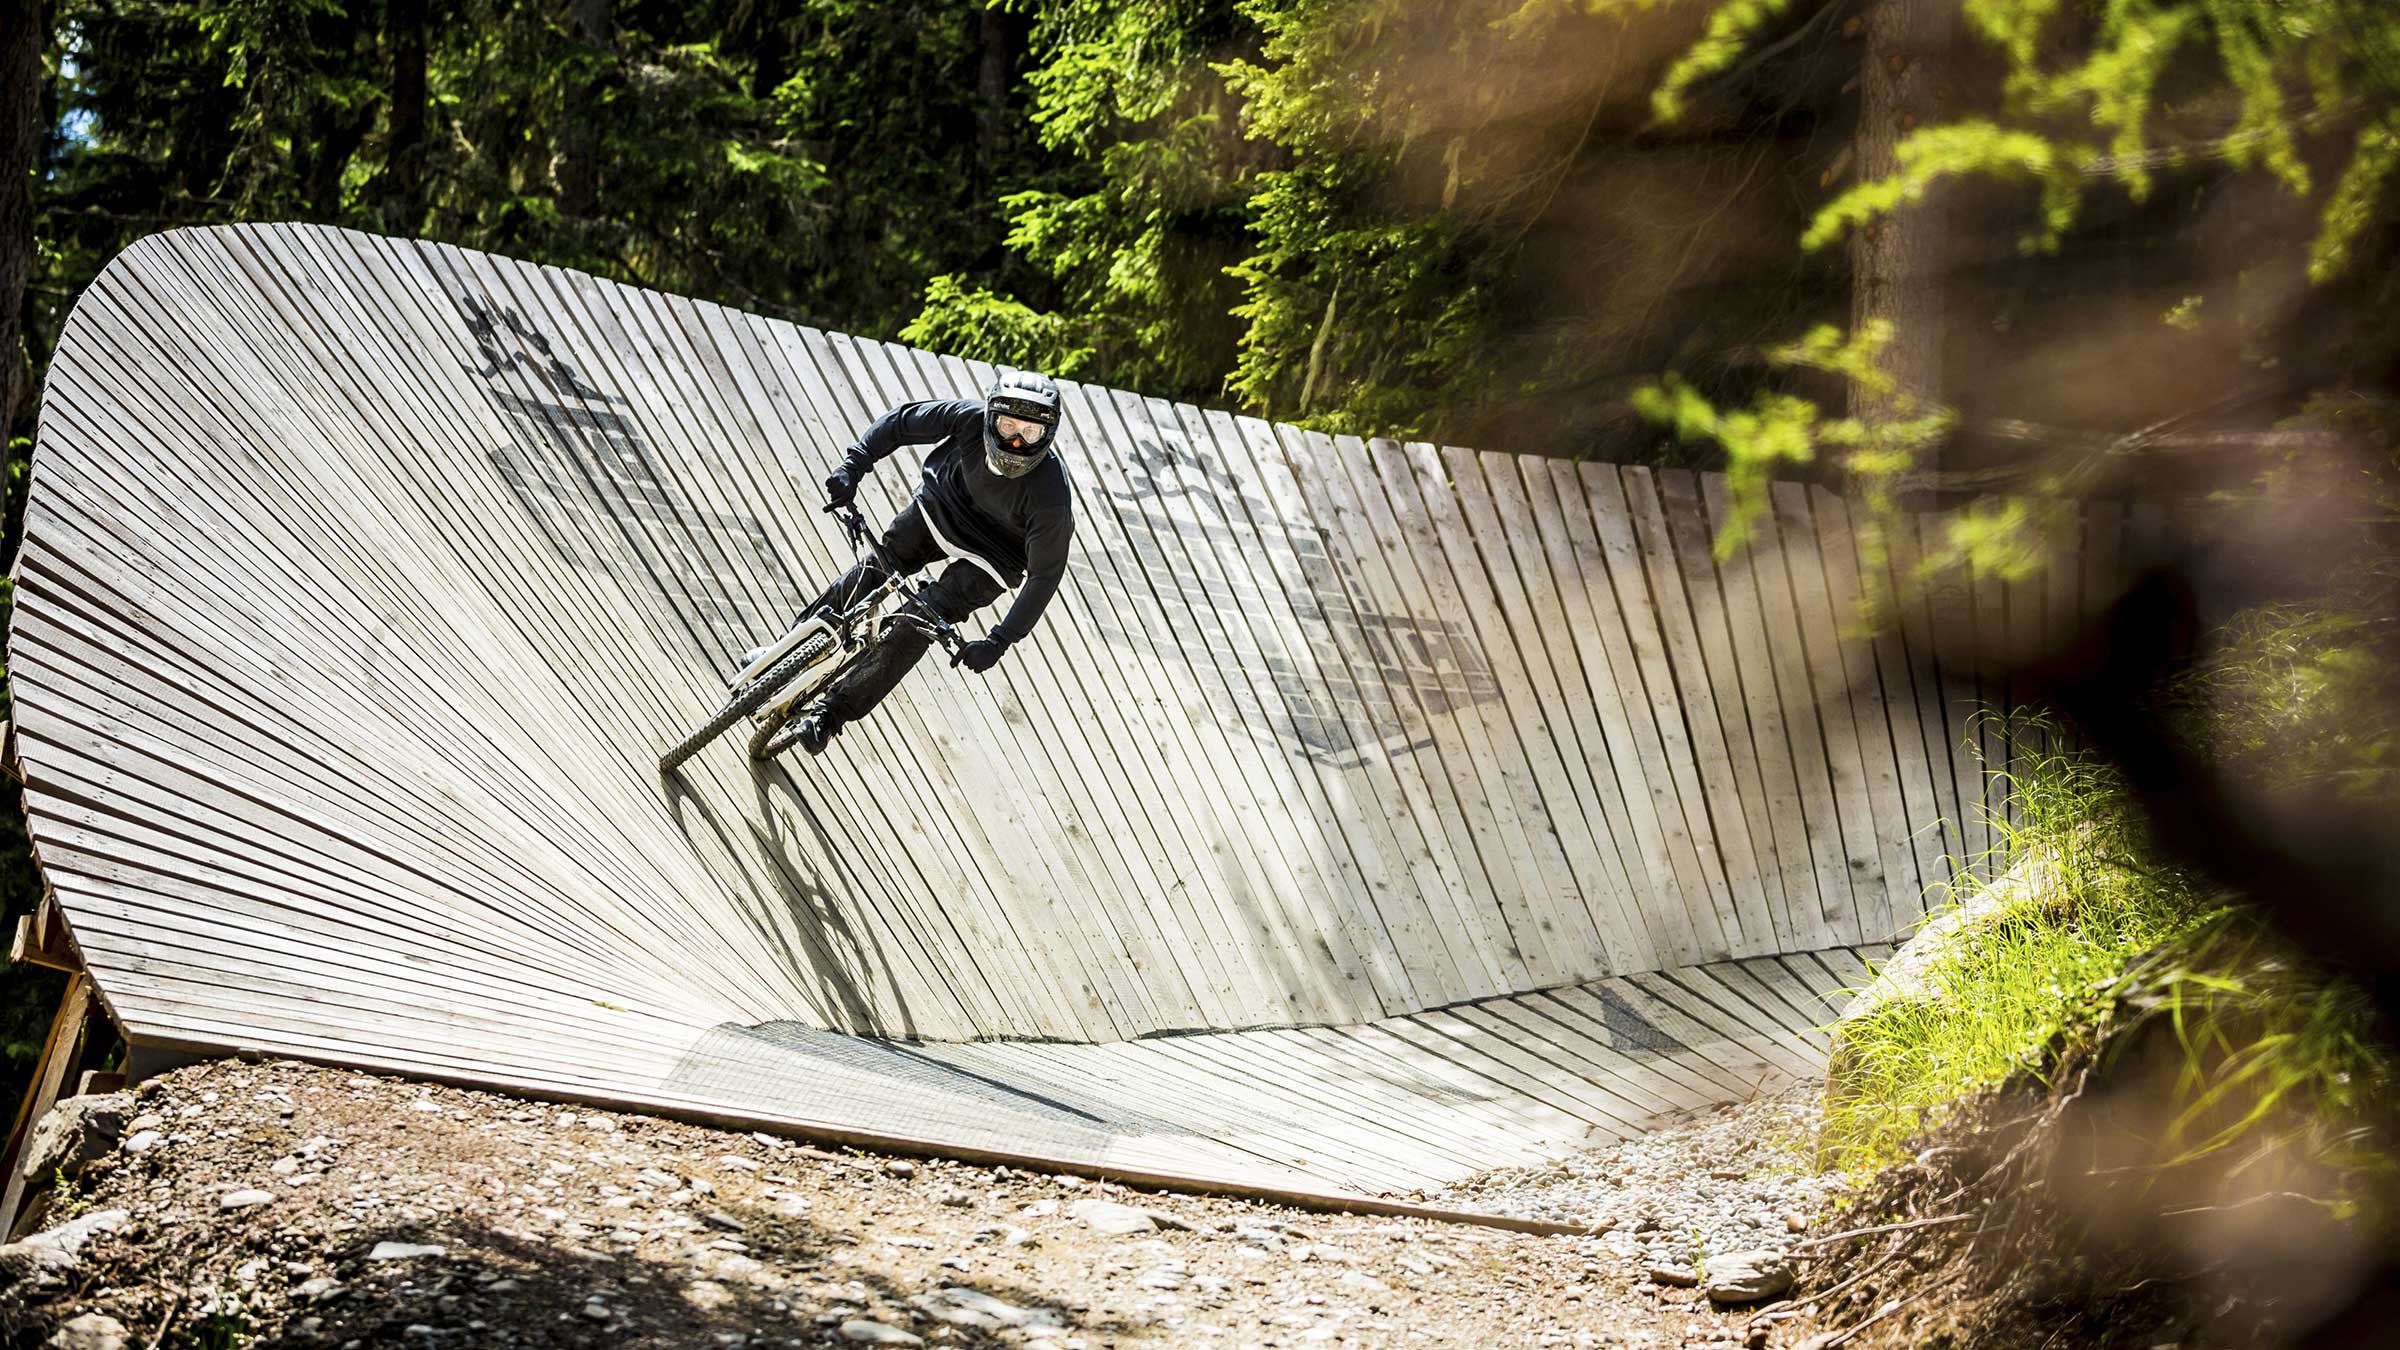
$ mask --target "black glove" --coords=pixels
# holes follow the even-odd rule
[[[855,479],[846,471],[837,471],[826,478],[824,485],[829,507],[838,509],[849,507],[854,502],[856,491]]]
[[[952,666],[963,665],[977,674],[986,673],[997,663],[1009,644],[1005,640],[987,637],[969,642],[953,656]]]

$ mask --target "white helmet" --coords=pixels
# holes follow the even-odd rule
[[[987,392],[984,425],[987,466],[998,476],[1014,478],[1031,472],[1050,451],[1061,421],[1061,399],[1055,383],[1035,370],[1003,372]]]

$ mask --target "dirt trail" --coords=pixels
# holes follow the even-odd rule
[[[100,1225],[72,1269],[45,1281],[20,1275],[0,1298],[9,1345],[42,1345],[74,1318],[97,1313],[127,1328],[130,1343],[274,1346],[756,1347],[843,1344],[1035,1345],[1077,1350],[1114,1346],[1686,1346],[1743,1344],[1748,1313],[1715,1311],[1698,1292],[1653,1284],[1644,1265],[1724,1251],[1728,1236],[1789,1241],[1794,1206],[1827,1194],[1779,1140],[1799,1110],[1792,1100],[1762,1103],[1541,1171],[1495,1176],[1444,1199],[1614,1225],[1605,1236],[1539,1237],[1458,1225],[1315,1213],[994,1168],[828,1151],[788,1141],[295,1064],[222,1062],[186,1068],[140,1087],[121,1141],[40,1222]]]

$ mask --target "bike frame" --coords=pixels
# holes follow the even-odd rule
[[[882,640],[885,629],[893,625],[914,626],[954,655],[967,642],[955,627],[922,605],[922,588],[901,572],[855,508],[831,508],[853,545],[873,560],[883,577],[841,613],[814,612],[771,644],[732,679],[735,689],[757,677],[817,633],[832,632],[842,656],[825,669],[821,678],[796,680],[791,690],[776,697],[765,710],[778,716],[787,713],[791,706],[828,683],[858,655]],[[900,603],[886,609],[896,594]]]

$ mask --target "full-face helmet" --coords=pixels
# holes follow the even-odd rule
[[[1061,400],[1056,384],[1045,375],[1032,371],[1003,372],[987,392],[984,425],[987,465],[996,475],[1013,478],[1031,472],[1051,450],[1061,421]]]

